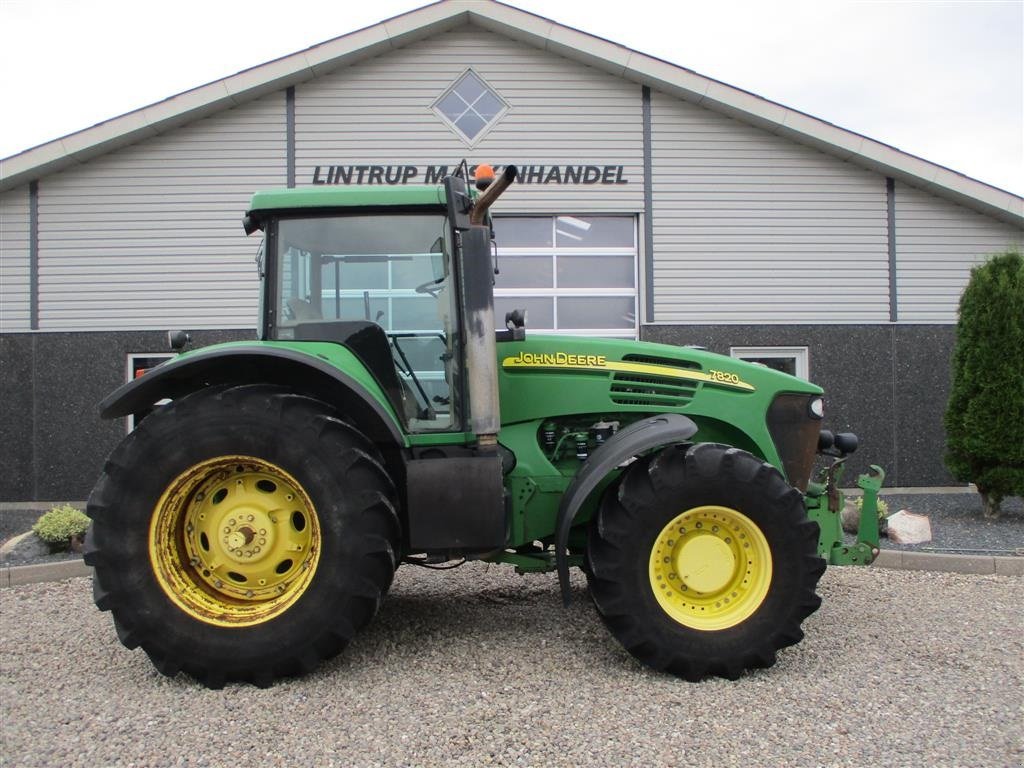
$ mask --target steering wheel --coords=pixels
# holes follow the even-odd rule
[[[415,292],[419,294],[428,294],[437,299],[441,285],[446,278],[442,277],[428,281],[416,287]]]

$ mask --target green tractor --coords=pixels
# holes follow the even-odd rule
[[[734,679],[746,669],[771,666],[778,650],[802,639],[801,623],[821,602],[814,590],[827,562],[867,564],[878,554],[875,498],[884,474],[877,467],[859,479],[865,494],[858,540],[846,543],[839,523],[841,466],[857,438],[823,431],[821,389],[781,372],[695,349],[630,341],[527,335],[522,312],[510,312],[499,331],[494,317],[495,252],[488,208],[517,175],[510,165],[496,178],[481,165],[473,190],[466,164],[437,186],[314,187],[256,193],[243,223],[248,234],[262,230],[260,340],[216,345],[178,355],[117,390],[100,404],[103,418],[135,415],[138,425],[111,454],[89,500],[87,550],[97,607],[112,612],[117,635],[129,649],[141,646],[164,675],[184,671],[212,689],[234,680],[267,686],[280,677],[307,673],[340,651],[377,611],[398,566],[479,560],[510,565],[521,572],[557,571],[563,598],[570,601],[569,568],[582,567],[597,611],[613,635],[642,663],[694,681],[710,674]],[[810,482],[818,454],[828,457],[822,482]],[[176,351],[188,340],[179,332],[170,334]]]

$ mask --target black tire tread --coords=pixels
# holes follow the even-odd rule
[[[634,463],[617,484],[609,487],[590,525],[587,554],[591,569],[588,579],[591,596],[604,623],[627,651],[646,665],[692,681],[711,675],[734,680],[746,670],[773,666],[779,649],[798,643],[804,636],[799,624],[819,607],[822,599],[814,592],[826,564],[817,554],[818,526],[807,518],[801,494],[787,484],[777,469],[744,451],[719,444],[705,443],[671,447]],[[746,631],[748,620],[738,627],[726,651],[716,651],[710,633],[681,627],[658,610],[652,594],[643,600],[637,591],[650,590],[645,577],[637,578],[637,550],[645,555],[650,549],[631,550],[645,524],[657,530],[689,504],[693,491],[707,484],[751,489],[777,518],[800,553],[790,559],[794,587],[785,599],[772,602],[776,613],[770,631]]]
[[[217,689],[232,681],[246,681],[263,688],[279,677],[307,673],[342,650],[357,631],[373,617],[393,579],[401,533],[394,485],[375,446],[326,403],[266,385],[251,384],[206,389],[169,403],[150,415],[114,449],[88,501],[86,513],[92,520],[84,559],[94,570],[94,601],[100,610],[111,611],[119,640],[128,648],[143,647],[160,673],[172,676],[183,670],[208,688]],[[329,456],[338,476],[358,491],[347,495],[344,509],[318,510],[319,515],[336,514],[343,518],[350,543],[345,545],[346,560],[350,563],[343,585],[350,610],[325,615],[303,643],[269,656],[262,662],[230,668],[204,656],[203,649],[166,648],[158,632],[143,629],[137,618],[146,612],[133,586],[149,570],[148,556],[121,529],[134,513],[124,505],[140,484],[139,456],[146,446],[160,440],[171,425],[185,420],[205,418],[225,410],[304,427],[319,454]],[[167,450],[185,450],[179,444]]]

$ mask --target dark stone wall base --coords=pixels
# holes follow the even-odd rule
[[[945,434],[942,421],[950,389],[951,359],[955,338],[955,325],[893,325],[646,325],[640,330],[643,340],[678,345],[699,345],[727,356],[732,346],[808,346],[810,379],[824,388],[826,395],[826,427],[836,432],[853,430],[861,439],[861,448],[849,461],[845,480],[848,485],[871,464],[880,464],[887,472],[886,486],[943,486],[957,484],[944,467]]]
[[[861,437],[861,448],[851,459],[846,481],[850,482],[872,462],[887,469],[887,486],[934,486],[955,484],[942,463],[945,441],[942,419],[949,392],[950,364],[956,327],[943,325],[719,326],[681,326],[651,325],[642,327],[643,340],[674,344],[696,344],[727,355],[731,346],[808,346],[811,379],[826,389],[826,425],[835,431],[854,431]],[[144,331],[0,334],[0,465],[0,501],[80,500],[87,498],[107,456],[125,434],[124,420],[102,421],[96,404],[124,381],[127,354],[165,351],[165,333]],[[195,331],[192,348],[221,342],[255,338],[253,330]]]
[[[127,354],[167,351],[166,335],[163,331],[121,332],[80,332],[0,334],[0,460],[0,501],[29,501],[86,500],[107,456],[125,435],[125,420],[104,421],[99,418],[97,403],[124,382]],[[253,330],[194,331],[192,348],[221,342],[256,338]]]

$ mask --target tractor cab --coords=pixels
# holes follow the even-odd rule
[[[266,341],[329,342],[346,346],[360,359],[385,393],[408,432],[459,431],[462,427],[461,337],[459,320],[460,288],[454,261],[456,237],[437,186],[390,189],[386,200],[366,190],[334,189],[291,190],[258,194],[246,218],[247,228],[262,228],[265,238],[261,256],[262,296],[261,339]]]
[[[463,174],[447,177],[442,186],[417,185],[398,188],[318,188],[257,193],[243,223],[248,234],[263,229],[264,241],[261,251],[261,340],[275,342],[327,342],[343,345],[359,359],[384,392],[407,433],[475,431],[491,438],[497,431],[497,390],[494,358],[493,281],[490,229],[486,219],[489,204],[515,179],[516,169],[509,167],[495,184],[490,166],[479,166],[477,184],[482,192],[474,200],[467,183],[468,169],[462,164]],[[476,401],[477,418],[471,416],[469,403]]]
[[[453,240],[444,209],[367,213],[357,208],[350,212],[334,212],[324,215],[275,215],[267,221],[263,339],[277,341],[328,341],[350,347],[376,379],[410,432],[451,430],[460,423],[458,300],[451,269]]]

